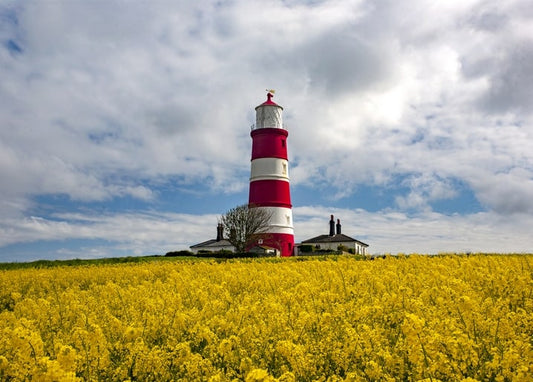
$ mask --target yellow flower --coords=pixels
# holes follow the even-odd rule
[[[269,375],[268,371],[263,369],[254,369],[248,373],[245,380],[247,382],[263,382],[276,381],[273,377]]]

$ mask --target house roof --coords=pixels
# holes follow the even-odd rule
[[[356,242],[363,246],[368,247],[368,244],[367,244],[343,234],[337,234],[332,236],[324,234],[325,235],[320,235],[316,237],[302,241],[302,243],[318,243],[316,244],[325,243],[331,243],[352,242]]]
[[[216,239],[212,239],[204,242],[200,243],[190,246],[190,248],[211,247],[233,247],[233,246],[228,240],[224,239],[217,241]]]

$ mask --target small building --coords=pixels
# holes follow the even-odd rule
[[[359,241],[341,233],[341,228],[340,219],[337,219],[337,224],[335,224],[334,216],[331,215],[329,235],[324,234],[302,241],[301,245],[310,245],[314,246],[316,250],[331,250],[335,251],[338,250],[339,246],[347,248],[349,250],[353,250],[354,254],[366,255],[367,253],[368,244]]]
[[[257,245],[252,247],[247,251],[254,253],[264,256],[274,256],[278,257],[280,254],[279,250],[276,249],[268,246],[262,245]]]
[[[216,239],[213,239],[190,246],[190,250],[195,254],[202,252],[218,252],[223,250],[228,251],[234,252],[235,248],[228,240],[223,238],[223,225],[219,223],[217,226],[217,235]]]

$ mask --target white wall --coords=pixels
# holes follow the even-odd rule
[[[271,213],[270,227],[269,233],[278,233],[289,234],[294,235],[293,222],[292,213],[292,209],[283,207],[258,207],[266,210]]]
[[[258,158],[251,161],[251,174],[250,181],[272,179],[278,180],[289,181],[288,172],[288,161],[283,159],[277,158]]]
[[[356,255],[357,254],[367,254],[366,247],[365,247],[356,242],[337,242],[333,243],[320,243],[320,249],[327,249],[334,250],[336,251],[340,245],[347,247],[349,249],[354,249]],[[304,243],[304,244],[316,246],[318,244],[310,243]]]
[[[216,252],[222,250],[229,250],[234,252],[235,250],[236,249],[232,246],[229,246],[225,245],[223,246],[214,246],[204,247],[194,248],[190,248],[191,252],[192,252],[195,254],[202,250],[207,250],[212,252]]]
[[[256,128],[283,128],[282,115],[282,108],[279,106],[266,106],[258,106],[256,109]]]

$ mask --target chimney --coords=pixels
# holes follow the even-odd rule
[[[217,236],[216,241],[220,241],[223,240],[223,231],[224,229],[222,224],[220,222],[217,226]]]
[[[331,219],[329,223],[330,227],[329,236],[334,236],[335,234],[335,224],[334,217],[335,216],[331,215]]]
[[[339,235],[341,234],[341,228],[340,219],[337,219],[336,230],[336,234]]]

